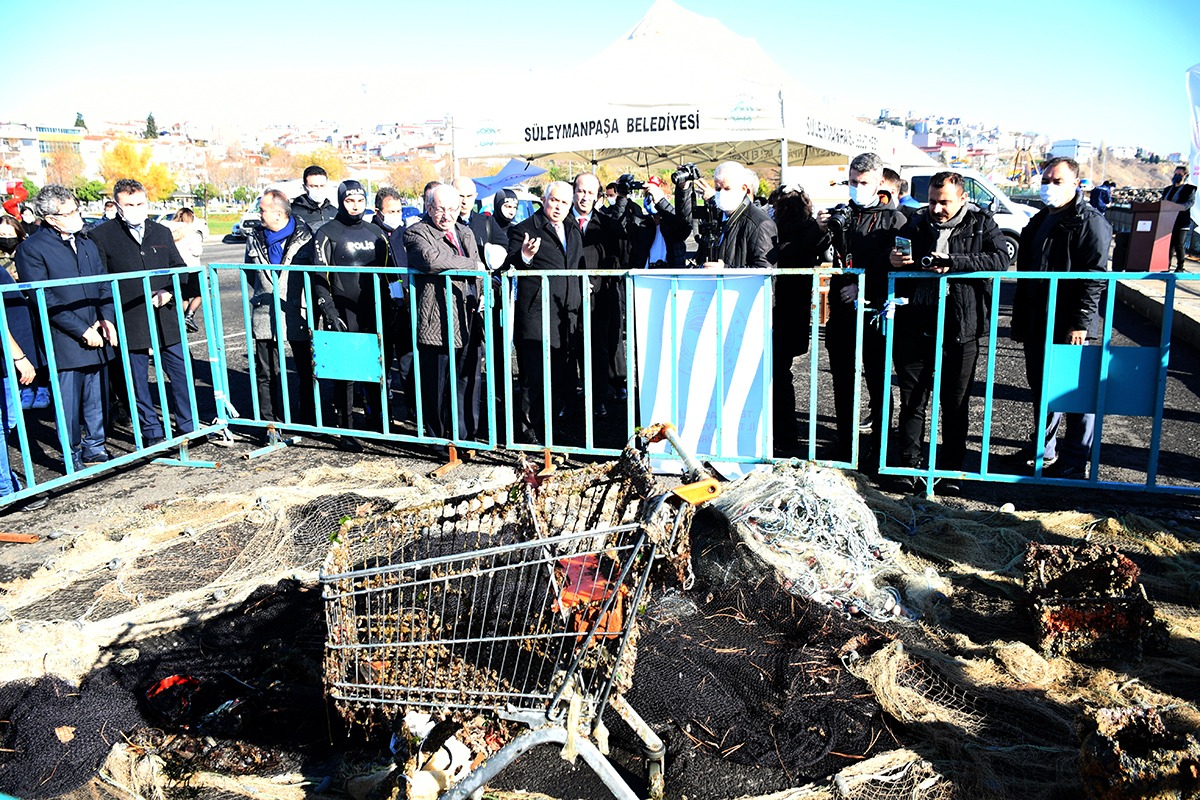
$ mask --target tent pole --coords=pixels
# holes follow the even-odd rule
[[[453,115],[447,117],[451,139],[451,162],[452,180],[456,179],[460,176],[459,165],[456,153]]]
[[[784,184],[784,174],[789,162],[788,147],[788,141],[785,135],[781,140],[780,176],[780,184]]]

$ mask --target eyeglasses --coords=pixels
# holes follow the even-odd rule
[[[63,212],[58,212],[54,214],[46,215],[53,217],[69,217],[81,213],[81,210],[77,207],[71,211]]]

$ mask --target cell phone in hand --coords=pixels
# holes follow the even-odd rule
[[[897,237],[895,240],[895,248],[905,256],[912,257],[912,241],[904,237]]]

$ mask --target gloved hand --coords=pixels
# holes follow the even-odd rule
[[[389,282],[389,288],[390,298],[398,300],[403,299],[404,295],[404,285],[399,281]]]
[[[326,330],[339,331],[343,332],[348,331],[348,327],[337,313],[333,305],[323,299],[318,301],[318,305],[325,323]]]
[[[858,299],[859,292],[857,283],[852,283],[844,286],[840,289],[839,298],[842,303],[849,305],[855,305]]]

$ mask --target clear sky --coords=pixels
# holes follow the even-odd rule
[[[129,0],[115,4],[76,0],[52,3],[30,0],[7,15],[11,75],[0,101],[0,119],[70,126],[79,110],[88,121],[139,119],[152,111],[160,125],[181,119],[224,126],[333,120],[349,125],[440,117],[478,94],[511,93],[515,102],[554,103],[521,80],[529,68],[552,65],[568,71],[634,26],[653,0],[480,2],[476,0],[338,2],[333,0],[262,3],[256,0],[188,2]],[[755,37],[770,56],[805,83],[863,114],[884,108],[954,116],[1096,143],[1141,145],[1161,153],[1186,150],[1189,120],[1184,73],[1200,60],[1200,0],[1020,0],[934,3],[909,0],[678,0],[687,9],[720,19],[737,34]],[[738,54],[716,42],[684,42],[645,68],[647,79],[667,84],[683,70],[714,70]]]

